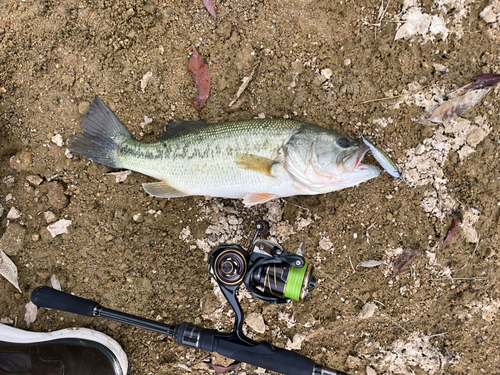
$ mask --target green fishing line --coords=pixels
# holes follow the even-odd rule
[[[284,295],[285,297],[290,298],[294,300],[299,301],[303,282],[305,274],[307,269],[308,264],[309,263],[305,262],[304,267],[298,268],[291,266],[289,272],[285,286]]]

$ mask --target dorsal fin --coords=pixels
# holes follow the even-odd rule
[[[164,126],[164,130],[162,134],[161,133],[157,140],[163,140],[168,139],[176,135],[185,131],[191,131],[208,125],[208,123],[201,121],[175,121]]]

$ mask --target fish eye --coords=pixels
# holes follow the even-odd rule
[[[340,137],[338,138],[337,139],[337,143],[340,147],[344,148],[348,148],[350,144],[348,138],[344,137]]]

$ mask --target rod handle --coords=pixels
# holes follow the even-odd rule
[[[97,302],[76,296],[45,286],[41,286],[36,288],[35,288],[31,295],[31,300],[36,306],[54,309],[91,317],[94,317],[94,309],[99,306]]]

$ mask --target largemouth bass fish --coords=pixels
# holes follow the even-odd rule
[[[134,139],[103,101],[96,96],[83,116],[82,124],[83,133],[75,135],[67,145],[70,151],[90,158],[95,162],[111,167],[128,169],[142,173],[161,181],[142,184],[146,192],[156,197],[168,198],[195,195],[242,199],[245,205],[249,206],[261,203],[280,197],[321,194],[353,186],[378,176],[381,170],[376,166],[360,164],[368,149],[364,144],[330,130],[303,122],[281,119],[257,119],[211,124],[200,122],[180,121],[170,124],[158,141],[145,143]]]

